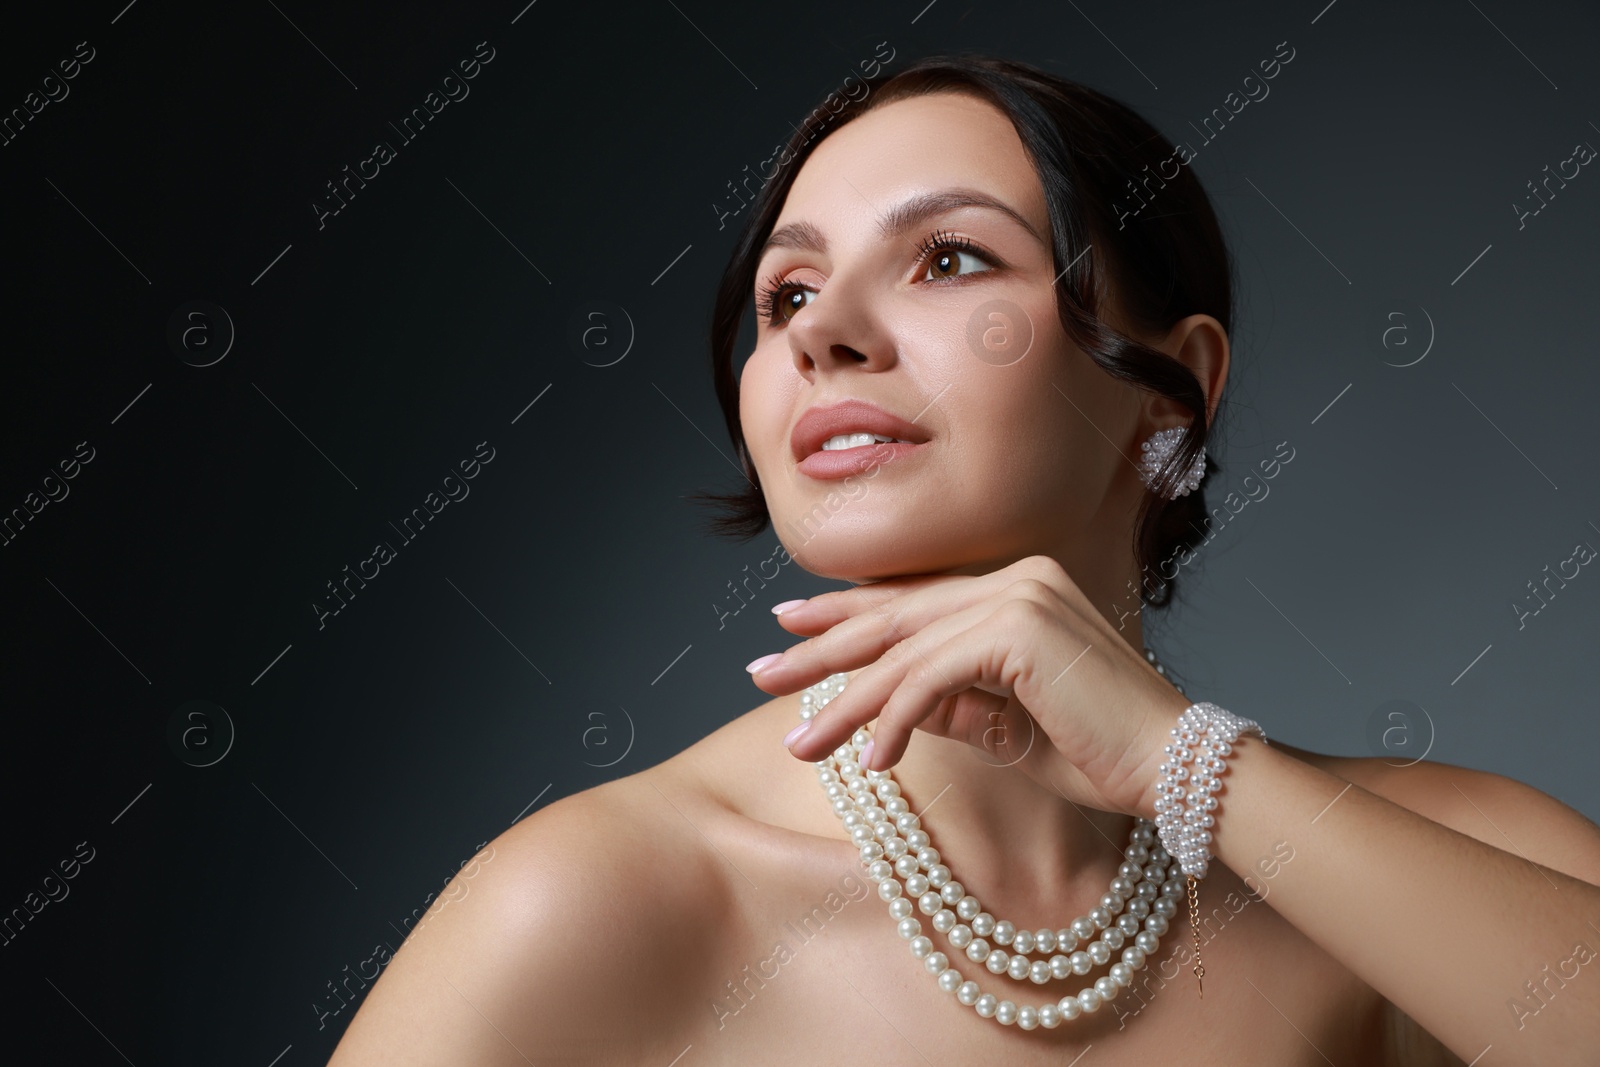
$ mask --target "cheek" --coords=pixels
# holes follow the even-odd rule
[[[740,422],[747,446],[759,472],[781,459],[780,448],[787,448],[785,433],[793,403],[793,386],[784,376],[795,377],[791,365],[773,358],[774,353],[759,351],[747,358],[740,375]]]

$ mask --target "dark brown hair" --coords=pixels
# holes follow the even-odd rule
[[[754,200],[717,290],[710,331],[714,388],[748,483],[731,493],[697,492],[689,498],[725,510],[710,522],[711,532],[749,540],[766,528],[771,519],[742,433],[734,352],[743,315],[752,308],[757,260],[801,165],[820,140],[862,114],[897,100],[939,92],[964,92],[989,102],[1009,117],[1041,180],[1049,215],[1059,318],[1067,336],[1107,373],[1131,385],[1177,401],[1194,415],[1190,431],[1141,506],[1132,536],[1146,603],[1164,608],[1175,591],[1177,567],[1168,565],[1203,540],[1208,517],[1203,490],[1164,499],[1211,435],[1203,387],[1183,363],[1114,330],[1098,317],[1109,287],[1129,324],[1147,336],[1164,336],[1179,319],[1197,312],[1212,315],[1231,336],[1233,313],[1233,263],[1207,195],[1171,142],[1128,106],[1090,88],[1020,62],[978,55],[947,55],[924,58],[902,71],[865,80],[868,92],[829,110],[790,137],[781,165]],[[1153,210],[1141,210],[1147,196],[1155,199]],[[1207,476],[1220,467],[1208,456]]]

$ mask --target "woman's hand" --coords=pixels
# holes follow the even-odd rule
[[[1190,703],[1111,627],[1054,558],[1039,554],[983,576],[934,575],[899,578],[819,595],[779,616],[780,624],[796,634],[812,635],[754,673],[757,686],[775,695],[797,692],[835,673],[864,667],[790,745],[793,755],[810,763],[819,760],[876,717],[870,769],[886,769],[902,758],[914,727],[986,750],[1060,794],[1094,808],[1153,819],[1157,769],[1176,718]]]

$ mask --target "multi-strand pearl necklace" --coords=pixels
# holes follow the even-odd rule
[[[1132,984],[1136,973],[1154,956],[1184,893],[1184,883],[1173,869],[1175,858],[1159,843],[1154,822],[1138,817],[1118,871],[1096,907],[1061,928],[1030,931],[994,917],[952,875],[888,771],[863,771],[858,760],[871,735],[864,727],[816,765],[820,785],[860,852],[860,860],[913,954],[943,990],[984,1018],[1025,1029],[1050,1028],[1094,1012]],[[950,956],[936,949],[913,912],[920,911],[953,948],[992,973],[1038,984],[1088,973],[1121,948],[1121,958],[1103,977],[1058,1001],[1022,1006],[987,992],[950,965]],[[800,718],[809,720],[843,690],[849,675],[838,672],[802,692]],[[1145,656],[1164,675],[1148,648]]]

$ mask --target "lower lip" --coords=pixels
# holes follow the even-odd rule
[[[797,464],[797,471],[815,479],[838,479],[853,474],[864,473],[878,466],[918,454],[927,448],[927,443],[894,442],[860,446],[844,449],[814,452]]]

